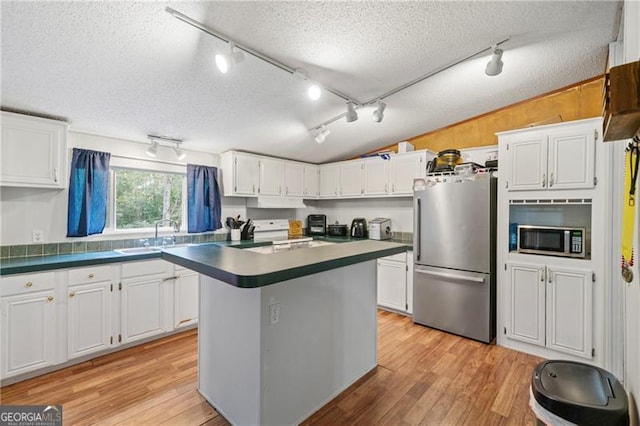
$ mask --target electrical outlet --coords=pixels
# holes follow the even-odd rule
[[[279,322],[280,312],[280,304],[278,303],[274,303],[269,305],[269,321],[270,325],[273,325],[278,323]]]
[[[33,230],[32,233],[32,242],[35,243],[42,243],[43,241],[43,231],[41,230]]]

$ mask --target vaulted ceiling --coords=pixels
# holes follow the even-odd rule
[[[350,157],[599,75],[604,71],[609,43],[617,38],[622,3],[614,1],[536,1],[304,2],[43,2],[3,1],[1,7],[2,42],[1,107],[67,118],[72,129],[145,142],[147,134],[159,134],[184,140],[183,148],[217,153],[237,149],[318,163]],[[242,44],[295,68],[302,68],[309,77],[362,103],[510,37],[502,46],[504,66],[502,74],[491,78],[483,72],[491,52],[472,58],[385,99],[387,106],[383,122],[376,123],[371,120],[372,107],[359,108],[359,120],[347,124],[343,118],[328,126],[332,134],[319,146],[309,129],[345,111],[345,100],[327,92],[315,103],[306,96],[307,82],[250,55],[227,74],[220,74],[214,63],[214,54],[228,52],[228,44],[178,20],[164,10],[169,6]]]

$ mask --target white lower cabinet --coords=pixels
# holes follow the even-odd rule
[[[377,260],[377,302],[380,307],[389,308],[398,311],[412,313],[413,303],[413,268],[409,269],[409,262],[413,265],[412,258],[412,252],[408,252],[386,257]]]
[[[180,270],[176,268],[176,277],[174,287],[174,328],[179,328],[198,323],[199,301],[199,274],[190,270]]]
[[[507,268],[509,282],[508,291],[509,314],[506,333],[508,338],[587,358],[592,358],[593,310],[593,292],[592,271],[584,269],[555,267],[542,264],[508,263]]]
[[[68,287],[68,336],[68,358],[73,358],[109,348],[112,344],[112,285],[111,281],[103,281],[99,282]]]
[[[164,281],[162,276],[154,276],[141,279],[122,279],[121,304],[122,314],[121,318],[122,332],[122,342],[126,343],[159,334],[164,332],[163,326],[164,310],[164,298],[163,283]]]
[[[4,378],[30,372],[54,364],[54,349],[57,337],[56,322],[55,278],[53,273],[37,273],[4,277],[0,278],[0,376]]]

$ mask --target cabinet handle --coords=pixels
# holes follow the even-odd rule
[[[94,274],[92,273],[91,273],[87,276],[90,278],[94,278]]]
[[[547,275],[548,279],[548,283],[552,283],[552,273],[550,270]]]
[[[49,301],[53,301],[54,300],[54,296],[48,296],[47,300]]]
[[[70,292],[69,295],[69,297],[73,297],[77,294],[74,292]]]
[[[395,184],[392,184],[392,192],[395,192]]]
[[[187,318],[187,319],[182,320],[177,324],[181,324],[191,321],[191,318]]]
[[[54,182],[58,183],[58,168],[54,168]]]
[[[252,187],[252,193],[255,193],[255,184],[253,184]]]
[[[171,276],[173,277],[168,277],[163,279],[163,282],[167,281],[174,280],[178,279],[178,276]]]
[[[543,269],[540,270],[541,276],[541,280],[539,281],[544,282],[545,280],[545,270]]]
[[[27,282],[25,285],[25,287],[29,288],[33,286],[33,283],[31,282]]]
[[[542,186],[543,188],[546,187],[547,182],[546,178],[546,174],[543,174],[542,179]]]
[[[551,173],[549,179],[549,187],[552,187],[554,183],[554,175],[555,174]]]

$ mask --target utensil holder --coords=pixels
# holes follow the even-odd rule
[[[240,241],[241,237],[241,230],[239,229],[231,229],[231,241]]]

